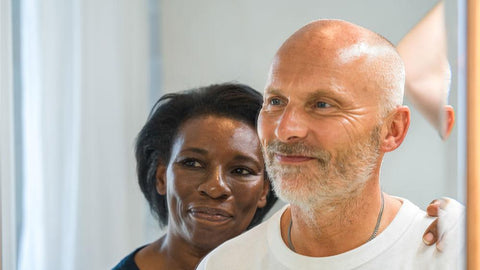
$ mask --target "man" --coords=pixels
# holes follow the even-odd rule
[[[306,25],[291,36],[277,52],[271,66],[264,97],[264,104],[258,120],[258,131],[263,148],[268,171],[277,195],[290,204],[263,224],[217,248],[202,261],[197,269],[456,269],[460,258],[455,239],[460,239],[461,221],[449,227],[447,246],[439,253],[434,246],[425,246],[421,240],[424,231],[433,220],[408,200],[387,195],[381,191],[379,176],[383,155],[398,148],[407,134],[410,120],[409,108],[402,105],[405,74],[403,63],[392,44],[382,37],[366,29],[344,21],[332,20],[319,20]]]

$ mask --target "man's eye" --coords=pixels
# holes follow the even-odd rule
[[[327,108],[331,107],[331,105],[325,102],[317,102],[316,105],[317,108]]]
[[[269,100],[269,105],[279,105],[281,104],[281,100],[277,98],[273,98]]]

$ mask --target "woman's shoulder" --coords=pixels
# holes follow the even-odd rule
[[[145,245],[136,249],[120,261],[116,266],[111,269],[114,270],[139,270],[139,269],[134,260],[135,255],[143,248],[147,245]]]

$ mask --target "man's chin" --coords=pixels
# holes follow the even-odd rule
[[[302,183],[300,180],[289,178],[289,180],[286,180],[280,183],[275,183],[274,181],[273,187],[277,196],[282,200],[288,203],[295,204],[302,204],[314,202],[314,198],[318,196],[318,187],[312,187],[306,183]]]
[[[362,191],[365,185],[358,183],[357,185],[345,186],[338,186],[335,188],[326,188],[327,186],[320,183],[305,182],[306,179],[285,178],[280,182],[272,181],[274,190],[276,194],[281,200],[293,205],[294,205],[304,208],[312,208],[311,210],[321,207],[327,207],[333,204],[337,205],[339,201],[343,201],[356,196]]]

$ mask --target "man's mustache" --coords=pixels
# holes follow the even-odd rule
[[[265,151],[268,156],[275,154],[295,156],[304,156],[318,159],[323,162],[329,162],[331,158],[331,154],[327,151],[314,146],[309,145],[303,142],[284,143],[277,140],[274,140],[266,145]]]

